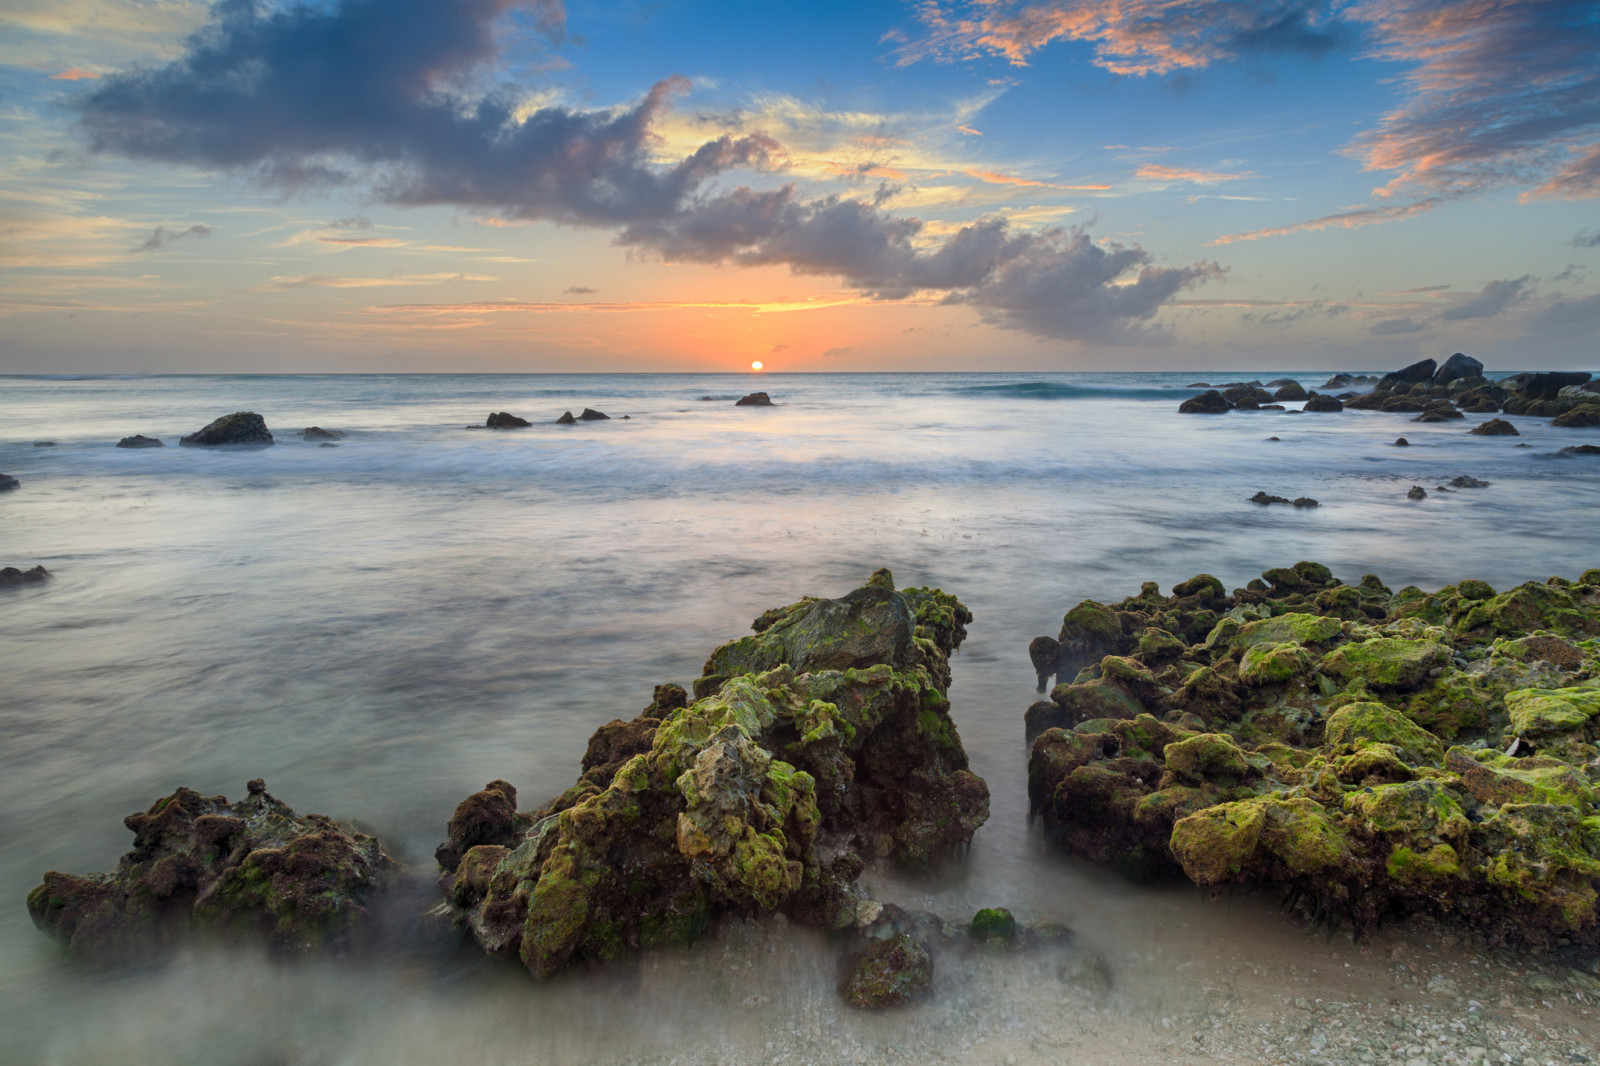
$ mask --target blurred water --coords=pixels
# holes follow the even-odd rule
[[[1499,587],[1596,566],[1600,460],[1547,458],[1559,447],[1600,437],[1517,418],[1521,438],[1473,438],[1468,421],[1426,425],[1385,413],[1176,415],[1191,374],[310,376],[0,379],[0,469],[23,483],[0,497],[0,565],[47,566],[52,582],[0,594],[0,901],[0,1026],[17,1061],[215,1061],[212,1031],[224,1017],[251,1061],[438,1061],[453,1032],[535,1018],[554,1061],[611,1061],[583,1036],[597,1022],[572,1004],[597,992],[641,1006],[627,1026],[665,1025],[682,1003],[599,975],[545,988],[498,968],[467,996],[428,966],[281,964],[241,955],[198,956],[141,974],[88,974],[64,962],[29,922],[21,901],[45,869],[108,870],[130,842],[120,818],[179,785],[232,796],[257,775],[294,807],[356,820],[420,872],[405,908],[424,904],[432,851],[456,802],[491,778],[508,778],[532,805],[570,785],[590,731],[647,704],[654,683],[692,680],[712,646],[741,634],[759,611],[809,594],[840,595],[886,564],[901,584],[936,584],[961,596],[978,619],[955,666],[954,719],[995,803],[965,865],[934,881],[872,874],[884,897],[960,913],[982,903],[1075,924],[1124,966],[1150,945],[1153,912],[1207,921],[1188,895],[1130,888],[1046,851],[1027,830],[1021,712],[1034,696],[1025,645],[1082,597],[1113,599],[1208,570],[1235,587],[1265,568],[1315,558],[1349,581],[1373,571],[1394,587],[1480,577]],[[263,413],[281,443],[263,451],[116,450],[116,439],[139,432],[168,441],[241,408]],[[805,1003],[832,1001],[825,950],[782,978]],[[500,409],[538,423],[517,432],[465,431]],[[1248,504],[1255,491],[1319,498],[1315,511]],[[337,449],[299,441],[309,424],[350,433]],[[1432,488],[1461,473],[1492,481],[1490,488],[1441,494]],[[589,405],[615,420],[556,427],[557,415]],[[290,1028],[321,1058],[273,1057]],[[467,1059],[528,1061],[491,1040]],[[740,409],[731,401],[761,388],[781,406]]]

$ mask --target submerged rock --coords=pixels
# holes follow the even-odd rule
[[[51,575],[41,564],[27,570],[8,566],[0,569],[0,588],[13,587],[25,584],[39,583],[48,579]]]
[[[565,411],[562,415],[555,420],[555,424],[562,425],[575,425],[577,420],[570,411]]]
[[[253,412],[242,411],[219,417],[198,431],[180,438],[179,445],[216,447],[223,446],[241,446],[256,447],[273,445],[275,441],[262,416]]]
[[[119,440],[116,447],[133,449],[146,448],[156,448],[165,446],[160,439],[148,437],[143,435],[133,435]]]
[[[966,843],[988,815],[988,787],[972,772],[948,711],[949,657],[961,643],[972,615],[953,597],[931,588],[894,589],[889,571],[879,570],[866,585],[836,600],[809,598],[762,614],[750,635],[713,650],[690,696],[676,685],[658,686],[651,706],[630,722],[616,720],[595,732],[577,785],[534,812],[517,812],[515,789],[497,781],[459,806],[438,854],[448,909],[491,954],[519,958],[535,976],[548,977],[575,961],[609,959],[651,945],[690,942],[717,914],[777,911],[822,928],[843,929],[857,924],[858,875],[875,858],[923,867]]]
[[[246,798],[234,803],[182,788],[123,821],[135,836],[134,845],[111,874],[79,876],[50,871],[26,899],[29,912],[38,927],[56,936],[76,956],[101,960],[128,959],[201,928],[226,935],[263,939],[277,948],[300,951],[347,946],[359,940],[367,928],[369,898],[381,889],[395,865],[374,838],[347,828],[322,814],[299,815],[266,792],[263,781],[250,781]]]
[[[767,393],[763,391],[749,394],[734,402],[736,406],[775,406]]]
[[[602,412],[591,408],[585,407],[580,415],[576,416],[578,421],[587,421],[610,420],[610,416]]]
[[[1347,586],[1318,564],[1302,562],[1200,606],[1181,585],[1163,598],[1147,583],[1139,595],[1109,606],[1126,629],[1157,629],[1168,639],[1121,649],[1051,693],[1062,720],[1033,739],[1029,763],[1030,808],[1060,847],[1138,877],[1181,877],[1218,892],[1237,886],[1275,886],[1316,916],[1369,929],[1386,916],[1417,912],[1468,920],[1489,940],[1600,945],[1600,569],[1498,592],[1471,579],[1429,594],[1411,586],[1394,593],[1373,575]],[[1098,701],[1092,719],[1067,714],[1090,690],[1114,684],[1121,699]],[[1029,732],[1043,715],[1037,703],[1028,709]]]
[[[1179,413],[1222,414],[1231,410],[1233,405],[1217,389],[1211,389],[1201,394],[1180,402]]]
[[[57,447],[57,442],[49,440],[42,440],[34,442],[33,446],[37,448],[44,447]]]
[[[1303,407],[1303,411],[1315,413],[1329,413],[1340,412],[1346,405],[1336,397],[1313,392],[1309,394]]]
[[[1409,499],[1416,500],[1420,500],[1427,497],[1427,492],[1421,485],[1413,485],[1406,494]]]
[[[20,485],[20,481],[13,476],[5,474],[0,474],[0,491],[7,491],[17,489]]]
[[[1408,446],[1411,444],[1406,437],[1399,437],[1394,442],[1395,446]]]
[[[876,943],[863,954],[852,967],[841,991],[844,998],[853,1006],[865,1008],[880,1008],[900,1005],[922,998],[931,987],[933,979],[933,961],[927,949],[909,934],[902,933]]]
[[[1468,475],[1462,475],[1454,478],[1448,482],[1449,486],[1456,488],[1477,488],[1488,487],[1492,484],[1487,481],[1481,480]]]
[[[312,442],[330,442],[347,439],[347,434],[337,430],[329,430],[316,426],[304,428],[301,436],[303,441]]]
[[[492,429],[499,429],[522,428],[532,426],[531,422],[518,416],[503,411],[489,414],[484,427]]]
[[[1472,428],[1469,432],[1474,435],[1493,436],[1509,436],[1520,435],[1518,431],[1513,424],[1495,417]]]
[[[1600,446],[1594,445],[1565,446],[1556,454],[1563,457],[1581,455],[1600,455]]]

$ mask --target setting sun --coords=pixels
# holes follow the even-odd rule
[[[763,363],[758,360],[752,362],[751,369],[758,371],[763,369]]]

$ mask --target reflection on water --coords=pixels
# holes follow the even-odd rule
[[[1370,570],[1395,587],[1480,577],[1498,586],[1597,566],[1591,520],[1600,497],[1600,463],[1532,458],[1595,435],[1519,419],[1523,438],[1470,438],[1462,424],[1419,425],[1383,414],[1177,416],[1185,376],[769,375],[759,382],[783,407],[735,408],[730,401],[754,387],[744,376],[150,378],[135,380],[0,380],[0,468],[24,484],[0,499],[0,565],[46,565],[53,582],[0,594],[0,900],[0,1023],[10,1044],[43,1061],[254,1062],[615,1061],[714,1046],[735,1062],[812,1050],[878,1056],[960,1047],[958,1014],[1003,1036],[1011,1013],[1068,998],[1087,1017],[1107,1007],[1088,993],[1000,971],[944,984],[934,1005],[880,1019],[842,1010],[833,994],[834,949],[814,934],[755,926],[691,952],[536,987],[511,968],[421,950],[408,917],[428,899],[431,853],[456,802],[496,776],[512,781],[530,805],[570,784],[590,731],[647,705],[654,683],[692,680],[713,645],[741,634],[759,611],[810,594],[840,595],[886,564],[902,585],[932,583],[959,594],[977,617],[955,666],[954,717],[994,805],[965,862],[932,879],[870,873],[879,897],[960,917],[988,904],[1073,925],[1118,971],[1114,1009],[1151,1009],[1171,995],[1161,951],[1209,952],[1242,927],[1258,942],[1280,934],[1258,901],[1206,907],[1185,890],[1137,890],[1047,851],[1027,828],[1021,712],[1035,696],[1025,645],[1081,597],[1116,598],[1208,570],[1237,586],[1266,567],[1317,558],[1349,581]],[[415,896],[395,900],[395,948],[375,960],[282,964],[237,951],[199,952],[149,973],[96,975],[63,964],[20,905],[44,869],[106,870],[130,842],[119,819],[179,785],[232,796],[257,775],[292,806],[357,821],[413,867]],[[133,432],[174,439],[236,408],[261,411],[284,444],[243,454],[109,447]],[[504,408],[541,424],[507,434],[460,428]],[[582,404],[632,418],[568,428],[544,424]],[[318,449],[287,433],[312,424],[351,433],[338,449]],[[1256,490],[1322,500],[1314,512],[1247,504]],[[1492,481],[1488,489],[1430,492],[1459,473]],[[1426,502],[1404,498],[1413,482],[1431,489]]]

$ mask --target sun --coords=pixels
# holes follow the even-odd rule
[[[758,371],[763,369],[763,364],[761,361],[757,360],[751,363],[751,369],[754,371]]]

